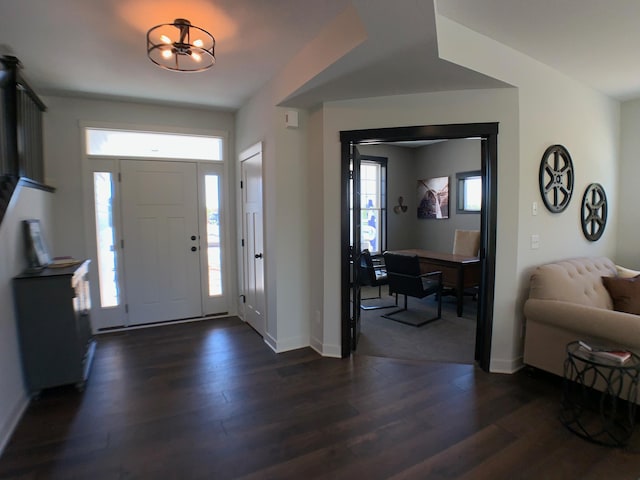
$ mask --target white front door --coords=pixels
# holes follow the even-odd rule
[[[265,311],[264,264],[263,232],[262,163],[261,149],[241,155],[243,234],[244,246],[243,251],[244,295],[245,299],[244,312],[245,320],[259,333],[264,337],[266,328]]]
[[[125,285],[128,313],[128,325],[134,325],[186,318],[198,317],[202,315],[201,299],[199,237],[197,216],[198,206],[196,164],[187,162],[177,162],[121,160],[122,219],[123,223]]]

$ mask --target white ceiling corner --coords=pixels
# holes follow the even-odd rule
[[[268,81],[280,79],[282,105],[304,107],[329,100],[472,88],[494,88],[506,85],[484,75],[441,60],[437,54],[434,3],[428,0],[186,0],[108,0],[80,2],[76,0],[0,0],[0,53],[11,53],[22,61],[26,77],[39,93],[129,99],[138,101],[193,105],[206,108],[236,109]],[[640,62],[636,61],[640,45],[637,22],[640,17],[640,0],[537,0],[528,2],[508,0],[437,0],[438,13],[522,52],[610,96],[621,100],[640,97]],[[183,74],[161,70],[146,58],[145,35],[148,28],[183,16],[216,36],[216,66],[202,73]],[[347,10],[358,17],[360,26],[354,21],[337,21]]]

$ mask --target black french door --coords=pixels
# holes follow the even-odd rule
[[[360,335],[361,329],[361,287],[360,270],[359,266],[361,261],[361,190],[361,156],[356,146],[351,144],[350,190],[349,195],[352,208],[350,243],[349,249],[351,258],[351,276],[352,276],[350,324],[351,324],[351,350],[356,350]]]

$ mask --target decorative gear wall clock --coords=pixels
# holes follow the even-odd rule
[[[587,188],[582,199],[581,218],[582,229],[585,237],[590,241],[597,241],[603,234],[606,224],[608,211],[606,194],[602,186],[597,183],[592,183]]]
[[[559,213],[566,209],[572,196],[574,184],[574,171],[571,157],[567,149],[561,145],[552,145],[546,149],[542,157],[539,170],[539,182],[540,192],[544,203],[548,210],[554,213]]]

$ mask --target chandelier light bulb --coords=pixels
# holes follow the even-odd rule
[[[154,26],[147,31],[147,56],[154,63],[160,67],[168,70],[180,72],[200,72],[210,68],[215,64],[215,38],[207,31],[192,24],[189,20],[182,18],[177,18],[171,23],[167,23]]]

